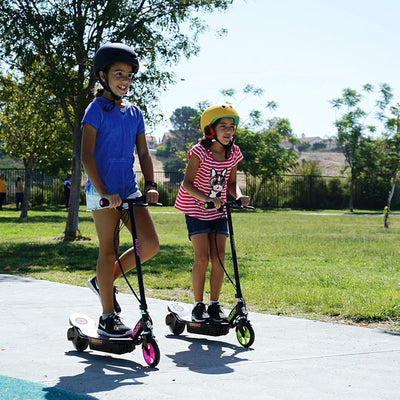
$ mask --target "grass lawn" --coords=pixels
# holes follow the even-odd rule
[[[253,311],[318,319],[332,318],[348,322],[366,324],[383,324],[391,329],[400,330],[400,217],[396,214],[391,216],[389,229],[383,228],[383,216],[372,213],[274,211],[247,210],[242,212],[233,211],[233,221],[242,288],[249,310]],[[57,239],[65,228],[66,212],[58,208],[38,208],[30,211],[27,220],[19,219],[19,213],[7,207],[0,214],[0,272],[83,286],[94,273],[97,256],[97,240],[91,215],[82,209],[80,216],[80,230],[83,236],[89,239],[75,242],[63,242]],[[161,247],[159,254],[143,266],[146,293],[150,297],[192,302],[191,283],[192,248],[187,236],[183,215],[170,207],[151,209],[159,236]],[[234,290],[226,279],[220,301],[228,309],[234,301]],[[130,244],[130,236],[124,231],[121,238],[121,251],[125,250]],[[122,278],[115,283],[120,291],[127,292],[127,287]],[[226,268],[231,271],[229,244],[227,246]],[[130,273],[130,280],[136,288],[135,273]]]

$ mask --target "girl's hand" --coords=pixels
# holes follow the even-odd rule
[[[220,209],[223,205],[224,203],[222,199],[218,197],[214,197],[212,198],[208,198],[207,201],[210,201],[214,203],[216,209]]]
[[[250,198],[247,196],[241,196],[236,200],[240,200],[241,204],[241,205],[245,207],[249,205],[250,201]]]
[[[122,202],[122,200],[119,195],[120,194],[113,193],[115,194],[107,193],[103,193],[101,197],[105,198],[109,201],[109,205],[108,208],[116,208],[120,206]]]
[[[145,192],[146,202],[149,203],[156,203],[158,202],[159,194],[157,190],[155,189],[150,189],[146,191]]]

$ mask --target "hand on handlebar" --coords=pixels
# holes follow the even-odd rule
[[[206,203],[210,203],[210,202],[214,204],[214,208],[219,209],[224,206],[224,202],[221,198],[217,197],[213,197],[213,198],[208,197]]]
[[[239,201],[240,201],[241,206],[246,207],[249,205],[250,201],[250,200],[249,196],[241,196],[236,199]]]
[[[145,198],[147,203],[155,204],[158,203],[159,195],[158,191],[155,189],[150,189],[145,192]]]
[[[120,206],[122,202],[122,200],[118,193],[103,193],[101,197],[103,198],[101,199],[106,199],[108,202],[107,208],[116,208]]]

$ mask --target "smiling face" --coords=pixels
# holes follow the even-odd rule
[[[225,145],[229,144],[235,132],[235,128],[234,119],[232,118],[226,117],[218,120],[216,125],[214,129],[216,138],[223,144]]]
[[[107,73],[106,76],[109,86],[112,92],[117,96],[123,97],[127,92],[129,88],[133,78],[132,66],[130,64],[122,62],[117,62],[112,64]],[[101,70],[99,74],[101,80],[105,82],[105,73]]]

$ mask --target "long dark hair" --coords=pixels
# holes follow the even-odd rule
[[[200,144],[205,148],[210,148],[214,141],[214,139],[209,138],[205,137],[201,139]],[[220,118],[213,123],[212,122],[211,127],[215,132],[215,129],[217,126],[220,120]]]
[[[97,86],[97,89],[95,86],[94,94],[95,98],[100,97],[102,97],[104,93],[105,89],[104,90],[103,86]],[[107,75],[110,69],[112,64],[110,64],[103,68],[105,69],[101,70]]]

